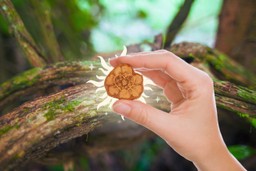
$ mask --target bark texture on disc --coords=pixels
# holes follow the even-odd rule
[[[134,72],[133,68],[130,65],[126,64],[120,64],[112,70],[106,78],[104,84],[107,92],[109,96],[120,99],[124,99],[131,100],[136,99],[140,97],[143,91],[143,77],[139,74]]]

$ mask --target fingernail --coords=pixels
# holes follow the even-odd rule
[[[120,114],[124,115],[128,114],[131,110],[131,107],[127,104],[122,102],[118,102],[114,104],[113,107],[112,107],[115,112]]]

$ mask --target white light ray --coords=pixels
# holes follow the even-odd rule
[[[101,70],[104,75],[108,75],[109,72],[103,69],[104,68],[99,68],[99,70]]]
[[[97,105],[97,109],[98,111],[100,107],[105,106],[109,104],[111,100],[111,97],[107,97],[106,99]]]
[[[89,80],[88,82],[87,80],[87,83],[91,83],[97,87],[101,87],[104,86],[104,81],[102,81],[98,82],[93,80]]]
[[[100,80],[105,80],[106,76],[100,76],[96,75],[96,77]]]
[[[141,96],[138,100],[146,104],[145,98]]]
[[[99,98],[103,99],[107,98],[107,93],[106,92]]]
[[[104,100],[96,106],[98,111],[100,107],[107,106],[111,109],[113,105],[118,99],[108,96],[108,94],[107,94],[104,86],[104,82],[106,78],[106,76],[110,73],[113,68],[110,64],[109,65],[110,60],[109,58],[107,63],[104,58],[100,56],[99,57],[101,64],[102,68],[98,68],[102,73],[102,75],[98,76],[97,74],[96,77],[98,81],[91,80],[87,81],[87,83],[91,83],[97,87],[96,92],[97,94],[98,92],[101,94],[99,98]],[[144,86],[144,90],[146,90],[153,91],[151,87],[148,87],[148,85],[152,85],[156,86],[153,81],[152,81],[146,77],[142,77],[144,78],[143,84]],[[148,96],[143,92],[141,96],[138,100],[144,103],[146,103],[146,102],[145,98],[149,98],[149,96]],[[127,49],[125,46],[120,56],[126,56],[127,54]],[[126,120],[125,119],[122,115],[122,120]],[[116,59],[118,56],[119,55],[115,55]]]
[[[105,91],[105,87],[99,87],[101,88],[97,88],[95,92],[97,93],[97,92],[101,91]]]
[[[112,109],[113,104],[119,99],[115,99],[113,97],[109,105],[109,108]]]
[[[149,98],[149,96],[148,96],[144,93],[142,93],[142,97],[147,98]]]
[[[153,91],[151,87],[145,87],[144,90],[146,90]]]
[[[142,77],[144,78],[144,85],[152,85],[156,86],[156,84],[151,80],[146,77]]]
[[[98,56],[99,59],[100,57],[101,64],[104,69],[108,70],[108,71],[112,69],[105,61],[103,58],[104,57]]]
[[[123,46],[124,49],[123,50],[121,54],[119,55],[122,56],[126,56],[127,54],[127,50],[126,46]]]

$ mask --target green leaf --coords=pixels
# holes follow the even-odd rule
[[[254,154],[256,154],[256,150],[253,148],[249,146],[243,145],[232,145],[234,146],[229,146],[228,148],[229,150],[234,156],[235,157],[239,160],[242,160],[253,155]]]

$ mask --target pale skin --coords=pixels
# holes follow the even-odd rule
[[[130,64],[134,68],[143,68],[142,74],[149,78],[162,89],[166,97],[171,103],[171,111],[168,113],[161,111],[151,106],[135,100],[118,100],[113,106],[114,111],[135,122],[149,129],[154,132],[167,142],[169,146],[173,148],[178,153],[188,160],[194,163],[198,170],[205,171],[242,171],[246,170],[229,152],[223,140],[218,123],[214,92],[213,81],[206,73],[188,64],[172,53],[165,50],[137,53],[109,60],[112,66],[116,66],[122,63]]]

